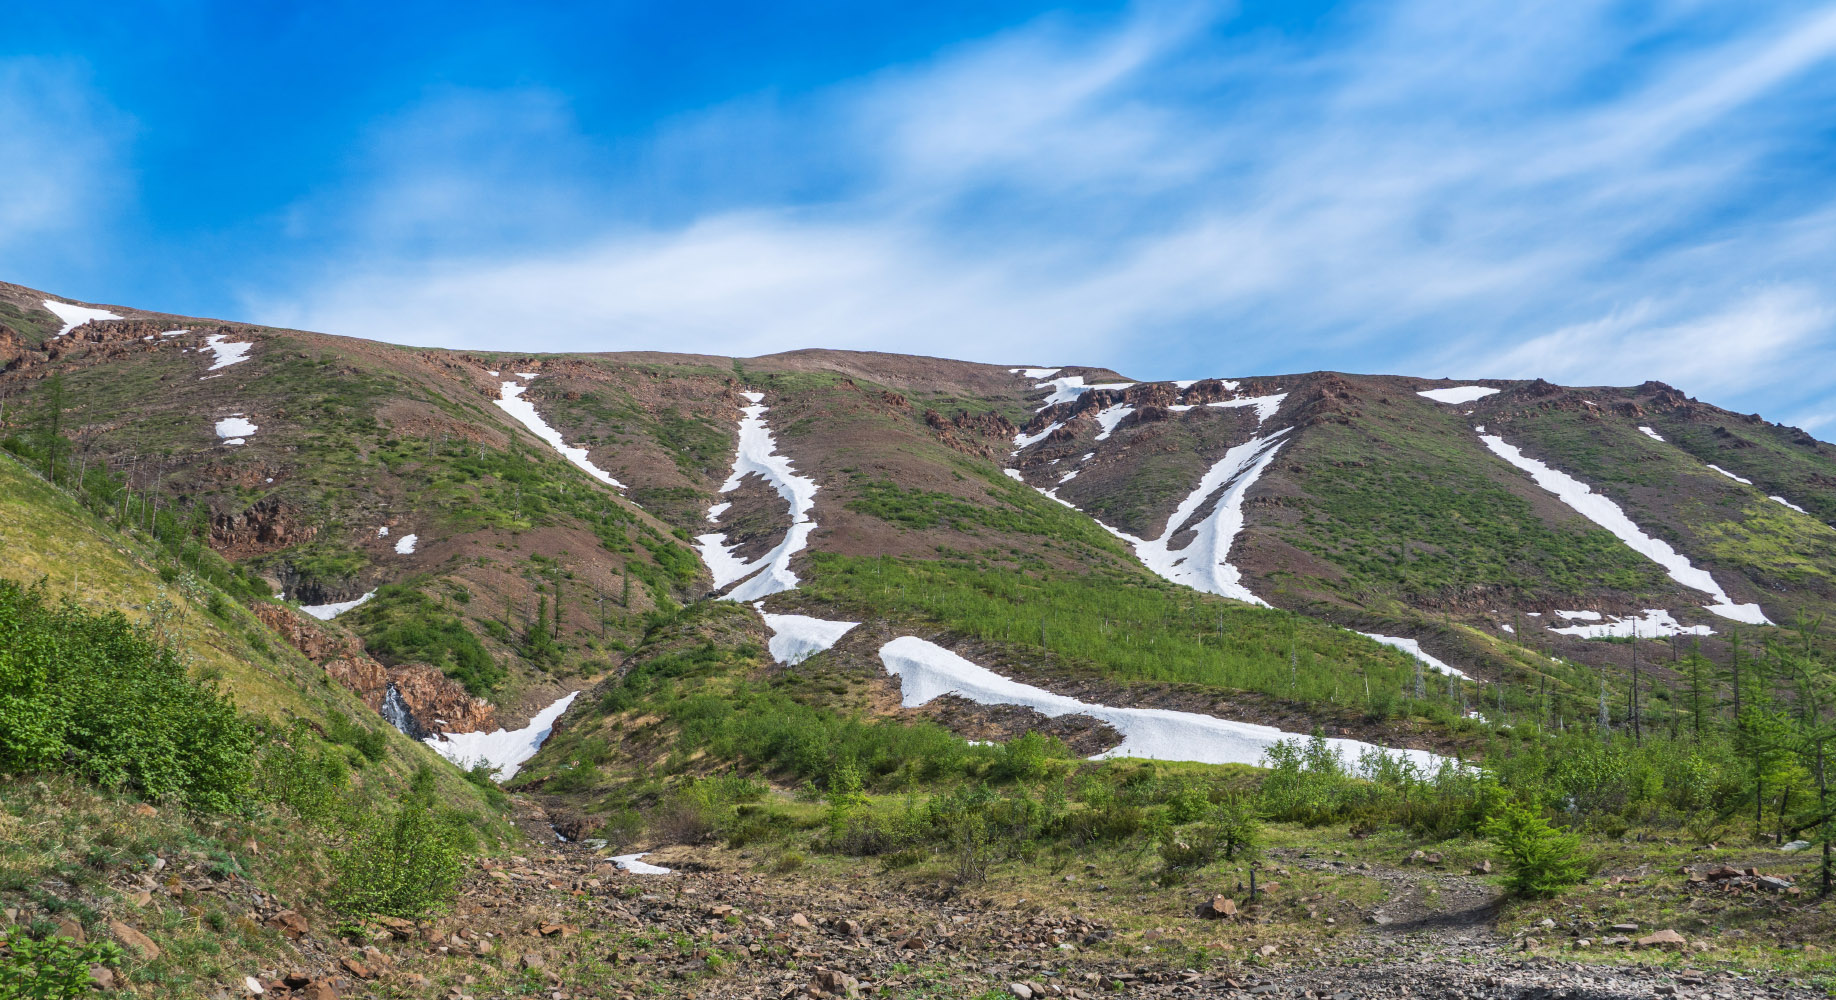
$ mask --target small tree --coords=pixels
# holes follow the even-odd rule
[[[1507,859],[1508,869],[1504,881],[1506,888],[1514,894],[1530,898],[1551,898],[1565,887],[1584,881],[1588,872],[1579,837],[1552,827],[1539,812],[1518,802],[1506,802],[1499,814],[1488,823],[1486,832]]]

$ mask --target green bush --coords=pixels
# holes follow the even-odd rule
[[[48,606],[42,585],[29,588],[0,578],[0,771],[19,772],[64,766],[109,787],[134,786],[153,798],[173,797],[202,810],[227,811],[235,805],[251,771],[252,735],[228,699],[210,685],[191,680],[175,650],[117,612],[97,614],[69,602]]]
[[[462,838],[453,827],[437,818],[422,794],[411,795],[392,815],[379,816],[362,826],[354,842],[337,857],[337,877],[331,899],[334,909],[352,919],[377,915],[416,920],[451,903],[464,869]]]
[[[110,941],[81,945],[68,938],[54,936],[35,941],[20,928],[14,928],[10,935],[0,937],[0,1000],[75,1000],[89,996],[94,988],[89,972],[91,966],[118,966],[123,956],[121,949]]]
[[[331,742],[347,745],[358,751],[363,758],[373,762],[381,760],[386,753],[387,737],[383,730],[367,728],[355,722],[342,712],[332,709],[327,712],[326,736]]]
[[[1560,890],[1583,881],[1589,873],[1578,836],[1554,828],[1536,810],[1516,802],[1505,802],[1501,812],[1487,826],[1486,832],[1507,859],[1506,888],[1516,895],[1532,898],[1549,898],[1558,894]]]
[[[350,773],[343,754],[326,745],[303,724],[295,727],[288,740],[271,744],[262,754],[256,772],[257,787],[266,799],[292,807],[303,819],[316,822],[327,818],[335,811],[342,794],[349,786]]]

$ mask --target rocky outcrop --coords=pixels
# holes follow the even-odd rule
[[[995,460],[1007,446],[1018,430],[1007,418],[993,411],[974,414],[964,411],[947,418],[934,410],[927,410],[924,415],[925,422],[945,445],[963,453]]]
[[[213,515],[211,529],[211,546],[231,560],[238,560],[305,543],[313,539],[317,533],[317,526],[309,523],[300,511],[276,497],[270,496],[239,513],[217,513]]]
[[[445,676],[438,668],[420,663],[387,667],[367,654],[360,639],[338,627],[307,618],[282,605],[258,603],[253,607],[254,615],[296,649],[323,668],[327,675],[360,697],[369,708],[382,714],[406,734],[418,738],[438,732],[475,732],[496,729],[495,710],[491,704],[470,694],[462,685]]]
[[[426,734],[437,732],[486,732],[496,728],[494,705],[473,696],[462,685],[443,674],[438,668],[425,664],[408,664],[388,669],[388,685],[393,687],[402,705]]]

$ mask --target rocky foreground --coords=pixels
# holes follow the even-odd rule
[[[891,889],[864,875],[833,886],[797,873],[764,873],[745,851],[671,848],[648,858],[674,867],[670,875],[632,874],[583,846],[560,843],[521,856],[482,861],[471,871],[456,909],[434,921],[383,920],[360,930],[313,926],[299,902],[278,898],[200,864],[163,864],[116,887],[127,903],[116,937],[136,947],[131,919],[195,906],[202,893],[246,901],[248,918],[293,941],[299,958],[295,968],[250,970],[244,981],[220,984],[210,996],[495,998],[820,997],[1142,997],[1456,998],[1805,997],[1828,995],[1803,983],[1667,965],[1593,966],[1525,952],[1539,946],[1535,931],[1503,935],[1488,921],[1497,902],[1486,882],[1418,864],[1386,868],[1357,864],[1390,890],[1385,902],[1366,911],[1324,901],[1307,915],[1339,930],[1330,938],[1259,925],[1261,906],[1206,899],[1185,923],[1205,929],[1207,915],[1243,932],[1242,952],[1211,957],[1204,970],[1185,967],[1187,927],[1174,925],[1124,937],[1110,922],[1065,900],[1019,900],[990,905],[989,898]],[[1692,944],[1673,931],[1644,935],[1652,952],[1688,953]],[[1301,855],[1283,863],[1322,870],[1345,862]],[[1590,932],[1544,924],[1549,938]],[[1432,914],[1418,903],[1426,891],[1440,901]]]

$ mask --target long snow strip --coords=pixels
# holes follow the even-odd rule
[[[780,664],[793,665],[830,648],[860,622],[832,621],[797,614],[775,614],[764,611],[762,606],[754,604],[772,633],[768,646],[773,659]]]
[[[1417,391],[1419,395],[1440,403],[1454,405],[1471,402],[1501,392],[1496,388],[1473,385]]]
[[[1644,533],[1611,499],[1592,491],[1588,485],[1537,460],[1528,457],[1497,435],[1481,435],[1481,439],[1492,452],[1519,469],[1529,473],[1537,484],[1641,554],[1662,566],[1671,578],[1684,586],[1706,593],[1716,599],[1705,608],[1725,618],[1750,624],[1771,624],[1758,604],[1734,604],[1707,571],[1696,567],[1667,543]]]
[[[744,581],[723,597],[728,600],[751,601],[796,587],[798,579],[789,566],[791,558],[805,547],[816,525],[810,514],[818,484],[813,479],[793,472],[789,457],[777,453],[775,440],[764,418],[768,408],[762,404],[762,393],[748,392],[743,394],[750,404],[742,410],[738,446],[731,473],[719,491],[723,494],[737,489],[745,477],[754,473],[761,475],[791,507],[792,523],[781,543],[755,560],[747,561],[735,556],[723,532],[697,536],[698,547],[718,589],[738,581]]]
[[[74,329],[93,320],[109,320],[123,318],[106,310],[65,303],[46,298],[43,302],[45,308],[57,316],[64,324],[57,336],[61,337],[69,333]]]
[[[1279,742],[1308,739],[1270,726],[1229,721],[1194,713],[1162,709],[1121,708],[1092,704],[1005,678],[935,644],[912,636],[900,636],[882,647],[879,655],[888,673],[900,678],[902,705],[916,707],[946,694],[955,694],[980,704],[1008,704],[1026,706],[1050,717],[1081,714],[1106,722],[1123,735],[1123,743],[1096,758],[1127,757],[1220,764],[1230,763],[1256,765],[1263,762],[1268,748]],[[1350,765],[1356,768],[1361,754],[1381,748],[1354,740],[1330,739],[1326,742]],[[1404,756],[1420,767],[1434,768],[1441,759],[1425,750],[1384,751]]]
[[[1231,547],[1244,522],[1242,503],[1247,490],[1271,464],[1289,429],[1285,428],[1263,437],[1254,438],[1230,449],[1206,474],[1170,517],[1161,537],[1147,541],[1119,531],[1114,532],[1132,544],[1139,558],[1150,570],[1170,581],[1208,592],[1263,606],[1269,605],[1243,585],[1241,571],[1227,561]],[[1223,490],[1210,514],[1192,526],[1197,535],[1184,547],[1174,551],[1170,542],[1218,490]]]
[[[299,610],[313,617],[323,620],[329,620],[364,603],[373,597],[375,593],[373,590],[349,601],[312,606],[301,606]]]
[[[1401,650],[1430,668],[1444,674],[1455,676],[1461,679],[1470,680],[1469,676],[1424,651],[1417,640],[1370,633],[1359,633],[1382,644]]]
[[[1665,440],[1662,436],[1651,427],[1641,425],[1637,427],[1641,433],[1658,442],[1664,442]]]
[[[1646,609],[1644,616],[1613,616],[1610,622],[1557,628],[1551,627],[1549,631],[1590,639],[1621,638],[1654,638],[1678,635],[1712,635],[1715,631],[1706,625],[1683,626],[1668,611],[1661,609]],[[1582,617],[1578,615],[1563,615],[1571,618]],[[1593,619],[1598,620],[1600,616],[1596,614]]]
[[[521,398],[528,388],[513,381],[500,382],[501,394],[495,404],[516,419],[539,438],[546,442],[570,462],[602,482],[619,489],[626,488],[623,484],[592,463],[585,448],[567,446],[561,434],[545,421],[530,401]]]
[[[444,757],[467,770],[481,764],[492,766],[494,779],[502,783],[515,776],[521,764],[533,757],[550,734],[555,723],[578,695],[577,691],[565,696],[538,713],[525,728],[513,731],[499,729],[490,733],[444,733],[437,737],[428,737],[423,741]]]

